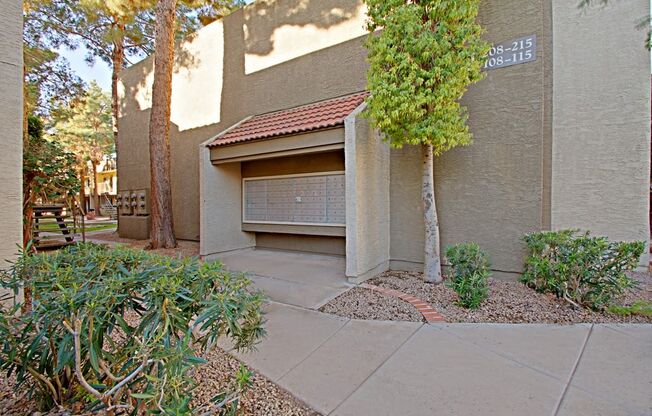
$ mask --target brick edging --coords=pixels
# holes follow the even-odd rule
[[[360,287],[375,291],[389,296],[396,297],[411,304],[413,306],[419,311],[428,323],[441,323],[446,322],[444,317],[435,309],[424,301],[418,298],[396,290],[381,287],[370,284],[364,283],[360,285]]]

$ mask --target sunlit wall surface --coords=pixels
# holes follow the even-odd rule
[[[319,8],[314,7],[309,0],[298,0],[279,2],[272,0],[262,0],[246,8],[243,27],[245,40],[245,73],[250,74],[310,53],[365,35],[366,6],[362,2],[346,1],[320,0]]]

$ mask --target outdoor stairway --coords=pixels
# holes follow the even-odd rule
[[[33,207],[33,228],[32,232],[35,249],[59,248],[67,245],[74,244],[75,224],[74,219],[66,211],[65,206],[56,204],[58,205],[37,205]]]
[[[117,220],[118,214],[117,209],[114,205],[106,204],[102,206],[101,211],[104,215],[107,215],[110,219],[115,220]]]

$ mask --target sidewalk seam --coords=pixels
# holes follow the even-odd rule
[[[590,337],[594,328],[594,324],[591,324],[577,358],[572,369],[570,373],[567,381],[564,386],[564,388],[552,412],[552,416],[557,416],[560,410],[574,376],[585,351]]]
[[[562,382],[561,377],[559,377],[554,374],[543,369],[522,361],[507,354],[505,354],[485,345],[470,340],[461,335],[448,331],[447,326],[439,329],[448,336],[452,337],[463,343],[467,344],[487,353],[494,355],[519,366],[530,370],[557,381]]]
[[[347,325],[352,321],[349,319],[342,324],[339,328],[330,335],[322,342],[317,346],[305,357],[275,380],[275,382],[279,382],[287,375],[299,366],[309,358],[327,342],[337,334]]]
[[[351,397],[382,367],[410,340],[414,337],[414,335],[422,329],[427,324],[421,323],[421,325],[416,328],[388,357],[384,360],[363,380],[359,384],[353,391],[344,397],[340,403],[332,410],[327,415],[331,415],[338,409]]]

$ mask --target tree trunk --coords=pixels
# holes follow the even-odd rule
[[[424,267],[424,278],[426,282],[438,284],[443,281],[441,270],[440,247],[440,236],[434,189],[434,155],[432,145],[426,144],[422,146],[423,169],[422,176],[422,197],[424,212],[425,234]]]
[[[80,195],[80,199],[81,205],[83,212],[82,214],[84,215],[87,213],[86,196],[85,191],[86,183],[86,168],[84,164],[80,170],[80,180],[81,184]]]
[[[111,86],[112,100],[111,107],[112,105],[112,117],[114,141],[116,149],[116,153],[117,155],[119,123],[119,107],[118,86],[118,82],[124,61],[125,52],[124,49],[124,24],[118,22],[116,25],[120,32],[120,36],[117,36],[113,43],[112,58],[112,82]]]
[[[93,199],[95,211],[95,215],[100,216],[100,201],[98,181],[97,172],[97,166],[98,164],[94,161],[92,161],[93,187]]]
[[[176,0],[159,0],[156,9],[154,76],[152,91],[152,106],[150,114],[149,131],[149,140],[151,183],[151,230],[149,248],[173,248],[177,246],[173,230],[172,203],[170,177],[170,146],[169,141],[174,43]]]
[[[118,166],[119,124],[119,107],[118,84],[119,77],[123,67],[125,55],[124,44],[124,33],[125,27],[124,23],[117,23],[118,30],[120,31],[120,35],[114,41],[112,55],[112,83],[111,87],[112,99],[112,114],[113,128],[114,142],[116,154],[115,161],[117,170]],[[117,182],[120,178],[116,175],[116,192],[119,188]],[[120,217],[118,214],[118,229]]]
[[[26,186],[28,187],[24,187],[23,202],[23,249],[26,249],[29,243],[32,239],[33,217],[33,201],[32,192],[30,186]]]
[[[31,179],[28,179],[29,183],[24,187],[23,194],[23,245],[24,253],[26,256],[35,252],[35,247],[32,245],[28,250],[28,245],[32,240],[33,218],[33,204],[34,194],[31,189]],[[31,288],[27,285],[23,285],[23,302],[21,308],[21,312],[24,314],[32,310],[32,297]]]

